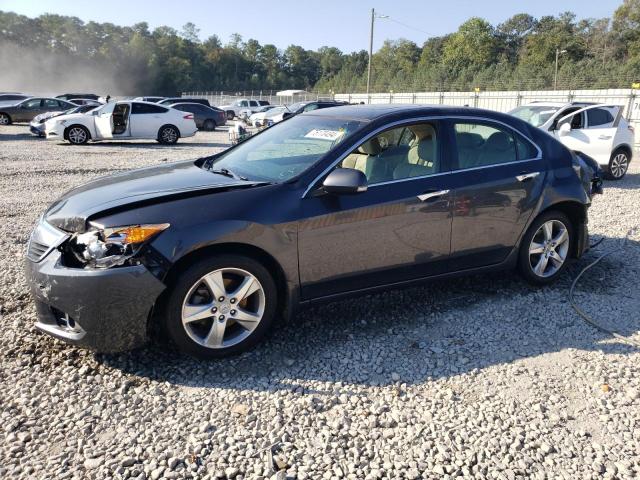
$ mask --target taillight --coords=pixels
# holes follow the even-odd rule
[[[192,114],[188,114],[183,116],[184,119],[194,119],[194,115]]]

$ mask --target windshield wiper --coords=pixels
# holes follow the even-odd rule
[[[248,178],[237,174],[226,168],[221,168],[219,169],[212,169],[208,170],[213,173],[222,175],[231,178],[247,181],[249,180]]]

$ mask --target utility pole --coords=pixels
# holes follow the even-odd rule
[[[373,43],[374,27],[375,13],[375,9],[371,8],[371,21],[370,32],[369,55],[368,64],[367,87],[366,91],[367,95],[367,103],[370,103],[370,97],[369,99],[372,65],[372,55]]]
[[[566,50],[561,50],[558,48],[556,48],[555,57],[555,63],[554,84],[554,90],[557,90],[558,66],[559,58],[560,53],[561,54],[566,53]]]

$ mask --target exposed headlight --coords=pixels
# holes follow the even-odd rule
[[[148,224],[106,228],[98,224],[91,223],[92,228],[87,232],[74,236],[70,242],[70,248],[80,263],[93,268],[108,268],[124,264],[139,251],[142,246],[171,225],[167,224]]]

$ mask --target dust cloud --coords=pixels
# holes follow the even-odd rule
[[[125,71],[116,71],[116,68],[103,62],[97,62],[59,53],[52,53],[44,50],[30,49],[18,45],[5,43],[0,46],[0,91],[10,91],[23,92],[36,95],[54,95],[68,92],[89,93],[95,93],[99,95],[131,95],[136,90],[135,83]]]

